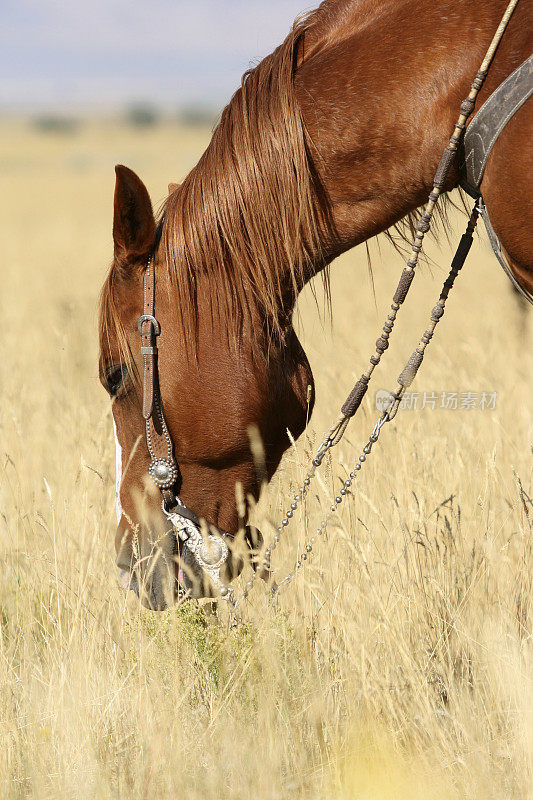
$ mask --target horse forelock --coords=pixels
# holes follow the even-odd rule
[[[113,264],[101,290],[99,306],[99,319],[100,349],[103,356],[109,358],[110,353],[116,350],[119,362],[126,366],[131,375],[135,376],[134,359],[127,338],[117,298],[117,282],[120,278],[117,270]]]

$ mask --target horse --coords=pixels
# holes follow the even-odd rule
[[[147,189],[139,177],[125,166],[116,166],[113,231],[114,257],[100,297],[100,380],[111,397],[117,447],[117,562],[124,585],[136,588],[146,606],[160,610],[176,600],[183,582],[176,539],[161,508],[160,496],[147,476],[149,461],[142,407],[142,367],[137,320],[143,312],[143,278],[150,257],[157,280],[157,319],[161,329],[157,367],[166,420],[180,474],[176,479],[183,504],[216,528],[234,535],[246,525],[248,498],[257,498],[263,481],[271,479],[289,442],[287,430],[297,439],[313,411],[314,389],[311,368],[291,322],[298,293],[311,278],[320,273],[328,291],[329,266],[338,255],[378,234],[414,222],[432,187],[433,177],[462,100],[505,9],[507,0],[487,0],[482,5],[463,0],[328,0],[296,22],[283,44],[243,76],[242,83],[227,105],[199,162],[179,185],[171,185],[159,219],[155,218]],[[524,136],[533,108],[528,102],[511,119],[494,146],[483,177],[483,199],[517,282],[533,292],[533,204],[528,203],[528,168],[532,162],[532,141]],[[531,53],[531,9],[519,2],[499,47],[478,101],[482,102]],[[454,165],[444,187],[447,193],[460,183],[460,171]]]

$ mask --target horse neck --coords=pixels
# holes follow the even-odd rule
[[[436,168],[453,128],[461,101],[466,95],[508,0],[491,0],[479,5],[466,0],[423,0],[415,5],[409,0],[370,3],[366,0],[342,0],[325,4],[318,12],[317,23],[306,32],[302,53],[303,60],[294,83],[320,188],[317,197],[318,212],[330,220],[324,228],[324,251],[316,261],[316,271],[340,253],[386,229],[425,202],[431,189]],[[459,180],[456,172],[447,188],[452,188]]]

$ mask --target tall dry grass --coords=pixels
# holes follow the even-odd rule
[[[3,121],[0,127],[2,228],[0,482],[0,798],[319,798],[374,800],[532,798],[533,710],[532,616],[532,448],[533,436],[531,327],[483,240],[477,243],[426,358],[415,391],[498,391],[496,410],[405,410],[386,429],[334,524],[297,580],[280,594],[277,608],[267,607],[264,588],[255,593],[237,630],[228,630],[225,617],[193,604],[157,615],[140,609],[134,598],[119,592],[114,567],[114,457],[109,404],[97,381],[96,298],[109,259],[114,162],[125,162],[140,172],[157,200],[164,197],[167,181],[179,179],[198,156],[209,135],[164,126],[142,132],[96,122],[69,136],[39,134],[20,123]],[[372,245],[376,292],[374,300],[362,247],[332,268],[334,328],[321,321],[308,290],[301,299],[299,327],[317,379],[318,403],[310,428],[287,456],[256,512],[261,527],[276,522],[317,441],[365,363],[402,264],[386,245]],[[376,417],[372,391],[276,555],[275,568],[283,576],[358,454]],[[390,387],[422,330],[450,257],[445,244],[418,277],[376,381],[376,388]]]

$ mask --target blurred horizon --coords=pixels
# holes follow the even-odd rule
[[[132,106],[148,106],[163,112],[171,112],[187,106],[220,111],[238,87],[243,72],[274,49],[287,35],[295,17],[319,4],[317,0],[268,0],[198,0],[194,3],[157,0],[149,4],[134,0],[93,0],[91,6],[78,0],[65,4],[57,0],[5,0],[0,38],[0,113],[29,113],[115,113]]]

